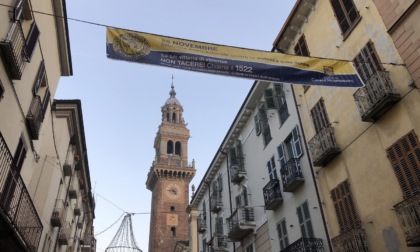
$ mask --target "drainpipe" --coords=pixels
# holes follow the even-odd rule
[[[210,240],[214,239],[213,238],[212,227],[212,218],[211,203],[211,193],[210,188],[211,190],[211,185],[209,183],[205,183],[207,184],[209,189],[208,191],[209,193],[208,192],[209,196],[209,214],[210,230],[210,234],[211,238]],[[206,249],[205,250],[206,252]]]
[[[231,217],[233,213],[233,211],[231,190],[230,175],[229,162],[229,158],[228,154],[220,149],[219,148],[220,153],[221,153],[226,156],[226,163],[228,179],[228,186],[229,194],[228,192],[229,197],[230,211]],[[236,249],[235,242],[233,242],[233,251],[236,252]]]
[[[317,183],[314,172],[311,158],[309,154],[309,148],[307,143],[305,134],[303,129],[301,129],[303,140],[305,147],[306,152],[308,155],[308,159],[310,167],[311,174],[315,185],[315,190],[320,209],[322,219],[324,226],[324,232],[325,230],[328,246],[330,251],[333,251],[332,248],[326,222],[322,204],[321,201],[318,188]],[[293,86],[291,84],[291,88],[296,109],[298,115],[299,123],[302,127],[302,123],[300,114],[299,110],[295,96],[295,92]]]

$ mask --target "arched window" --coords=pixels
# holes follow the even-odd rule
[[[172,122],[176,122],[177,120],[176,121],[177,116],[176,118],[176,114],[177,113],[173,112],[172,117]]]
[[[176,236],[176,228],[175,227],[171,227],[171,236],[174,237]]]
[[[168,121],[169,123],[170,119],[170,113],[168,113],[170,112],[166,113],[166,121]]]
[[[175,155],[179,155],[180,157],[181,153],[181,142],[177,141],[175,145]]]
[[[171,141],[170,139],[167,143],[167,154],[174,154],[174,150],[173,150],[174,148],[172,139]]]

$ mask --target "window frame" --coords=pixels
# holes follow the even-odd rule
[[[269,160],[267,163],[268,173],[270,181],[278,179],[277,171],[276,168],[274,154]]]
[[[368,81],[373,74],[379,71],[383,71],[384,69],[380,59],[373,42],[370,39],[363,48],[359,52],[355,57],[353,61],[354,61],[354,66],[360,77],[364,82],[366,84],[368,84]]]
[[[309,209],[309,204],[307,200],[304,202],[299,206],[296,209],[299,221],[299,225],[301,230],[302,237],[305,238],[314,238],[315,236]]]
[[[312,120],[316,133],[318,133],[323,130],[321,129],[327,128],[331,125],[329,120],[328,115],[323,98],[321,97],[319,101],[313,106],[310,112],[312,119]]]
[[[336,215],[341,235],[342,234],[349,230],[359,228],[361,225],[360,217],[359,217],[353,197],[350,185],[347,179],[346,179],[330,191],[332,200]]]
[[[348,37],[357,25],[360,22],[361,18],[360,14],[353,0],[330,0],[330,2],[334,15],[336,19],[342,35],[344,40]],[[348,1],[352,6],[350,11],[348,11],[344,3],[344,1]],[[354,10],[356,15],[358,15],[353,19],[355,20],[351,20],[350,15],[351,10]],[[341,26],[343,20],[345,20],[348,26],[348,27],[344,32],[342,25]],[[342,12],[343,17],[339,17],[340,12]],[[337,7],[341,8],[338,10],[335,8]]]
[[[289,246],[288,234],[287,231],[286,220],[287,219],[283,218],[276,224],[276,226],[278,234],[279,242],[280,246],[280,250],[284,249],[288,246]]]

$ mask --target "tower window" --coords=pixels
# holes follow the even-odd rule
[[[173,206],[171,206],[170,209],[171,212],[174,212],[175,211],[175,207]]]
[[[174,153],[173,148],[174,148],[173,143],[172,139],[171,141],[170,139],[167,143],[167,154],[172,154]]]
[[[177,141],[175,145],[175,155],[181,155],[181,142]]]
[[[169,123],[170,119],[170,114],[168,113],[166,113],[166,121],[168,121]]]
[[[175,227],[171,227],[171,237],[175,237],[176,235],[176,228]]]
[[[174,113],[173,111],[172,118],[172,122],[176,122],[176,117],[177,119],[176,115],[175,111]]]

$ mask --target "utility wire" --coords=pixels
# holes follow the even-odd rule
[[[103,27],[107,28],[108,27],[122,30],[134,32],[139,32],[132,30],[128,29],[99,23],[85,20],[67,17],[57,15],[40,11],[32,10],[31,9],[32,13],[34,13],[55,17],[77,22],[83,23],[91,25]],[[334,60],[354,63],[354,60],[341,59],[333,58],[329,58],[313,56],[309,56],[312,58],[327,60]],[[379,63],[384,65],[403,66],[407,66],[403,63],[383,62]],[[228,46],[240,49],[242,49],[265,52],[270,52],[268,51],[260,50],[256,49],[244,48],[232,46]],[[0,6],[11,8],[15,7],[10,5],[4,4],[0,4]],[[302,56],[286,53],[282,53],[282,54],[302,57],[306,57],[307,56]],[[142,32],[143,33],[153,35],[158,35],[157,34]],[[227,45],[223,45],[211,43],[212,44],[215,45],[221,46],[225,46]],[[370,62],[357,62],[360,63],[372,63]],[[194,42],[198,42],[200,41],[190,40],[190,41]],[[202,43],[210,44],[210,43],[204,42],[199,42]],[[169,38],[173,38],[175,37],[165,36]]]

